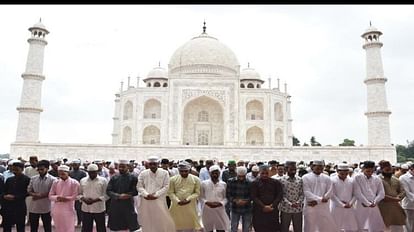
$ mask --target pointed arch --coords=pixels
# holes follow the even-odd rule
[[[263,134],[263,130],[260,128],[256,126],[254,126],[250,128],[246,131],[246,144],[253,145],[263,145],[264,139]]]
[[[158,127],[151,125],[152,126],[147,126],[143,131],[143,144],[160,144],[160,130]]]
[[[123,120],[128,120],[132,119],[133,115],[133,105],[131,101],[127,101],[124,105],[123,118]]]
[[[284,142],[283,141],[283,130],[281,128],[277,128],[275,132],[275,142],[276,146],[283,146]]]
[[[128,126],[127,126],[123,128],[122,137],[122,144],[131,144],[132,140],[132,131],[130,127]]]
[[[147,119],[160,119],[161,117],[161,102],[155,99],[150,99],[146,101],[144,105],[144,118]]]
[[[251,100],[253,101],[249,101],[246,105],[246,120],[263,120],[263,105],[260,101],[256,100]]]
[[[275,102],[274,109],[275,120],[278,121],[283,121],[283,117],[284,115],[283,116],[282,104],[278,102],[276,104]]]

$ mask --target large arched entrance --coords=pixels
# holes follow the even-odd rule
[[[224,145],[224,134],[223,115],[223,111],[222,107],[219,102],[210,98],[205,96],[202,96],[188,102],[184,109],[183,114],[183,144],[188,145]]]

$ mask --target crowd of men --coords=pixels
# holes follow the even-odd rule
[[[213,160],[194,161],[190,159],[175,161],[152,156],[140,163],[130,160],[109,161],[97,160],[92,162],[77,160],[40,160],[35,156],[31,156],[28,162],[21,159],[0,160],[0,200],[3,231],[10,232],[15,225],[17,232],[25,232],[25,224],[29,225],[32,232],[38,232],[40,218],[45,232],[55,231],[60,232],[74,232],[76,227],[81,227],[82,232],[93,232],[95,222],[96,232],[113,231],[172,232],[179,231],[227,231],[236,232],[240,226],[243,232],[253,231],[258,232],[298,232],[302,231],[309,232],[365,231],[374,232],[388,231],[397,232],[414,232],[414,163],[394,164],[384,160],[377,163],[370,161],[353,164],[344,163],[334,164],[327,164],[322,160],[314,160],[309,163],[290,161],[280,163],[274,160],[266,162],[250,162],[230,160],[226,163]]]

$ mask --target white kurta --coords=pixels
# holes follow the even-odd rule
[[[303,186],[305,198],[304,215],[304,232],[326,231],[335,232],[339,231],[329,209],[329,202],[322,202],[322,198],[330,198],[332,195],[332,183],[330,178],[328,175],[324,174],[317,175],[312,172],[307,174],[302,177],[303,182]],[[312,201],[317,201],[317,205],[312,207],[307,205],[307,203]]]
[[[230,231],[230,222],[227,214],[224,207],[227,202],[226,195],[226,182],[220,181],[215,184],[210,179],[202,181],[201,186],[200,200],[203,205],[202,210],[202,220],[205,231],[221,230]],[[221,202],[222,206],[214,208],[210,208],[209,206],[205,205],[205,202]]]
[[[367,206],[373,203],[377,204],[384,198],[385,194],[383,185],[382,181],[379,177],[374,175],[369,178],[368,179],[364,173],[360,173],[353,178],[353,183],[355,195],[357,199],[356,211],[357,211],[356,215],[357,217],[359,230],[365,229],[371,232],[385,231],[383,230],[386,228],[379,210],[378,205],[374,207],[363,207],[362,203]]]
[[[356,212],[354,207],[348,208],[344,208],[346,202],[352,205],[355,203],[356,199],[353,193],[353,186],[352,179],[348,177],[344,180],[341,180],[338,175],[331,177],[332,185],[333,183],[331,202],[331,212],[336,223],[339,229],[347,231],[358,231],[358,225],[356,217]]]
[[[168,191],[169,187],[169,175],[168,171],[158,168],[158,170],[154,173],[149,169],[142,171],[138,177],[137,189],[141,198],[140,203],[138,210],[138,214],[139,222],[142,227],[142,232],[175,232],[175,226],[174,222],[169,213],[166,202],[166,195]],[[152,200],[147,200],[143,197],[147,197],[149,194],[153,194],[158,199]]]

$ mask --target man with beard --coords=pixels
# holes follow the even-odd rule
[[[302,177],[303,182],[303,186],[305,198],[304,217],[304,232],[326,231],[330,231],[334,232],[339,231],[333,218],[330,213],[329,204],[329,200],[332,195],[332,182],[329,176],[323,173],[324,167],[324,160],[313,160],[311,167],[311,172],[307,174]]]
[[[402,232],[405,224],[406,216],[404,211],[400,204],[401,200],[405,197],[405,192],[398,178],[392,175],[394,172],[391,165],[392,164],[388,161],[383,160],[378,163],[381,169],[380,179],[381,177],[385,194],[384,199],[379,202],[378,206],[379,208],[386,227],[386,231],[395,232]]]
[[[378,207],[378,203],[384,198],[385,194],[383,184],[379,176],[373,175],[375,168],[375,163],[372,161],[364,161],[362,168],[362,172],[356,175],[353,179],[353,183],[354,187],[355,195],[357,199],[356,209],[356,213],[357,217],[359,230],[380,231],[384,231],[385,227],[381,214]]]
[[[17,160],[13,162],[11,169],[14,175],[14,176],[7,178],[4,188],[4,192],[1,194],[0,198],[2,202],[3,229],[4,232],[11,232],[12,226],[16,223],[17,232],[25,232],[25,218],[27,209],[25,199],[27,196],[27,188],[30,182],[30,178],[23,174],[24,164]]]
[[[45,232],[52,232],[51,219],[51,213],[50,215],[51,207],[51,202],[48,197],[52,185],[57,179],[49,174],[48,175],[49,161],[47,160],[40,160],[37,164],[38,175],[32,177],[29,184],[28,189],[28,193],[33,199],[31,204],[28,208],[29,214],[30,227],[32,232],[37,232],[39,225],[39,218],[41,218],[43,226]]]
[[[251,196],[253,201],[253,227],[256,232],[261,232],[280,231],[280,224],[278,218],[279,214],[278,209],[278,205],[282,198],[283,192],[281,183],[277,180],[270,177],[269,174],[269,165],[262,165],[258,168],[260,169],[260,174],[259,178],[252,182],[251,192]]]
[[[228,163],[228,168],[222,172],[221,178],[223,182],[224,182],[227,184],[229,179],[237,176],[236,169],[236,162],[233,160],[229,160]],[[226,212],[230,220],[230,204],[228,201],[225,206]]]
[[[105,223],[105,203],[107,198],[106,191],[108,181],[104,177],[98,176],[98,166],[95,164],[90,164],[87,169],[88,173],[88,177],[82,178],[80,182],[80,193],[79,197],[82,202],[81,210],[82,212],[82,232],[93,232],[93,220],[96,224],[96,232],[106,232]]]
[[[59,179],[53,183],[51,189],[49,193],[49,199],[53,202],[51,211],[51,215],[54,222],[56,232],[74,232],[75,228],[74,221],[75,223],[74,204],[79,192],[79,183],[74,179],[70,178],[69,173],[69,167],[65,165],[58,166],[58,171]]]
[[[144,232],[175,232],[175,227],[174,222],[171,217],[166,204],[166,197],[169,187],[169,175],[168,171],[158,167],[159,163],[159,158],[155,156],[148,157],[148,164],[149,168],[141,172],[138,179],[137,189],[141,197],[141,201],[139,209],[139,215],[141,224]]]
[[[214,165],[209,168],[210,176],[211,178],[202,182],[201,185],[200,201],[202,202],[202,211],[201,215],[204,228],[206,232],[211,232],[215,230],[218,232],[222,232],[230,230],[230,223],[228,215],[227,215],[224,207],[227,202],[226,195],[226,183],[219,180],[220,171],[220,167],[218,165]]]
[[[128,168],[129,160],[119,160],[118,171],[119,169],[119,174],[112,177],[109,182],[107,188],[107,195],[111,198],[109,216],[109,220],[108,222],[110,230],[114,231],[121,230],[125,230],[134,231],[139,229],[140,227],[138,223],[137,214],[135,211],[133,196],[136,196],[138,193],[136,187],[138,180],[135,176],[129,173]]]
[[[80,170],[80,166],[81,162],[79,159],[76,159],[71,162],[72,169],[69,174],[70,177],[76,180],[80,183],[80,180],[85,177],[87,176],[86,172],[82,170]],[[81,224],[82,222],[81,201],[80,200],[76,200],[75,203],[75,208],[77,216],[77,224],[78,228]]]
[[[179,175],[174,176],[170,178],[170,184],[168,194],[171,198],[172,204],[169,210],[172,217],[176,226],[177,231],[183,230],[184,231],[192,231],[201,229],[200,220],[197,211],[197,199],[200,194],[200,186],[201,184],[199,178],[189,173],[191,165],[184,161],[178,164]]]

